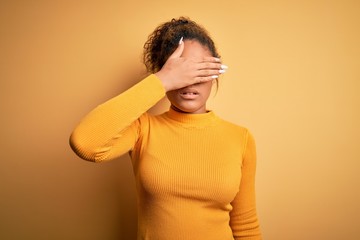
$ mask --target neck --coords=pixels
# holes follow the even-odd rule
[[[205,106],[197,110],[193,111],[185,111],[180,109],[173,105],[171,105],[170,108],[175,111],[180,113],[189,114],[201,114],[209,112],[206,108]]]

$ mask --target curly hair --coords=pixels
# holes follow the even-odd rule
[[[147,40],[144,45],[143,60],[147,70],[150,73],[154,73],[160,70],[165,63],[169,56],[174,52],[178,45],[181,38],[191,40],[196,40],[204,46],[206,46],[214,57],[221,58],[217,51],[214,43],[206,29],[201,26],[195,22],[186,17],[181,17],[177,19],[173,19],[158,26],[149,36]]]

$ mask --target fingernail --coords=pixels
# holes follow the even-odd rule
[[[218,58],[214,57],[215,61],[220,62],[221,61],[220,58]]]
[[[218,75],[214,75],[212,76],[210,77],[214,79],[218,78]]]
[[[224,65],[221,65],[221,68],[224,69],[228,69],[228,66]]]
[[[179,44],[180,46],[183,42],[183,38],[182,36],[179,42]]]
[[[220,70],[219,71],[220,75],[221,74],[226,72],[226,70],[222,69]]]

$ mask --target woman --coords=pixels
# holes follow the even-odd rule
[[[138,201],[138,239],[169,240],[204,240],[261,239],[255,204],[255,171],[256,159],[255,144],[253,138],[247,129],[222,120],[206,108],[206,102],[210,94],[212,86],[220,74],[224,73],[227,67],[222,64],[213,42],[206,30],[190,19],[181,17],[162,24],[151,34],[144,46],[144,61],[150,75],[128,90],[94,109],[80,123],[73,132],[70,139],[71,148],[83,159],[98,162],[110,160],[128,152],[131,156],[136,182]],[[166,95],[171,103],[170,110],[156,117],[145,112]]]

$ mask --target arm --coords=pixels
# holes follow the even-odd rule
[[[70,144],[74,152],[80,157],[86,160],[98,162],[106,160],[112,159],[125,153],[132,149],[137,139],[139,131],[139,119],[141,115],[158,102],[161,98],[165,96],[165,91],[163,85],[155,75],[151,75],[146,78],[134,86],[123,93],[98,106],[87,115],[81,121],[71,134],[70,140]]]
[[[243,239],[252,240],[258,240],[262,239],[256,212],[255,187],[256,158],[256,151],[255,142],[251,134],[247,132],[247,134],[242,165],[242,177],[240,185],[239,191],[234,200],[231,204],[233,206],[233,210],[230,213],[230,225],[233,231],[234,239],[237,240]]]
[[[181,42],[178,47],[168,59],[160,71],[148,77],[130,89],[114,98],[99,106],[89,113],[80,123],[73,132],[70,138],[70,144],[75,153],[83,159],[91,161],[102,161],[111,159],[121,155],[131,150],[137,140],[141,119],[139,119],[141,115],[158,102],[161,98],[165,96],[165,92],[181,88],[201,82],[209,81],[213,80],[213,76],[220,73],[221,65],[220,59],[212,57],[206,57],[203,59],[190,59],[181,57],[185,45]]]

